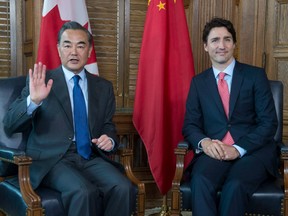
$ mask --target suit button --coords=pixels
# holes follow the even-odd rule
[[[231,128],[231,124],[229,124],[228,123],[227,128]]]

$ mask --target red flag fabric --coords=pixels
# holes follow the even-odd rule
[[[47,69],[54,69],[60,65],[60,60],[57,49],[57,38],[58,32],[63,24],[68,21],[76,21],[82,25],[86,28],[92,33],[89,21],[88,16],[85,0],[44,0],[42,16],[40,34],[37,62],[41,62],[47,66]],[[94,41],[93,44],[93,49],[90,57],[85,68],[93,74],[98,74],[98,69],[96,60],[96,56],[94,48]]]
[[[161,193],[164,195],[170,190],[175,171],[176,162],[174,152],[177,143],[183,139],[182,135],[182,131],[185,109],[186,98],[188,93],[191,80],[194,75],[194,67],[193,58],[186,18],[183,4],[183,0],[149,0],[142,42],[136,88],[133,118],[133,122],[146,148],[150,167],[153,176]]]

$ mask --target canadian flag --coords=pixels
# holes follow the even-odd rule
[[[58,32],[64,23],[68,21],[76,21],[89,30],[92,35],[85,0],[44,0],[41,24],[39,44],[37,62],[41,62],[47,66],[47,69],[53,69],[57,67],[61,64],[57,49],[57,40]],[[94,42],[92,43],[93,49],[89,59],[85,67],[90,73],[98,75],[98,69],[96,60],[96,56],[94,48]]]

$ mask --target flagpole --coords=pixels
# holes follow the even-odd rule
[[[170,216],[170,213],[169,208],[167,204],[167,195],[164,195],[163,198],[163,203],[161,209],[159,213],[150,214],[149,216]]]

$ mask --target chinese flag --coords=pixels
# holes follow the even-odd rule
[[[183,0],[149,0],[143,36],[140,56],[133,117],[134,124],[146,148],[151,171],[161,193],[165,195],[171,188],[176,166],[174,150],[178,142],[182,140],[182,129],[184,117],[186,99],[190,85],[191,80],[194,75],[194,67],[193,58],[183,3]]]
[[[57,67],[61,64],[57,49],[57,40],[58,32],[64,23],[68,21],[76,21],[82,25],[86,28],[91,32],[85,0],[44,0],[41,24],[39,44],[37,62],[41,62],[47,66],[47,69],[53,69]],[[90,72],[94,74],[98,74],[98,69],[96,61],[96,56],[93,43],[93,49],[90,57],[85,68]]]

